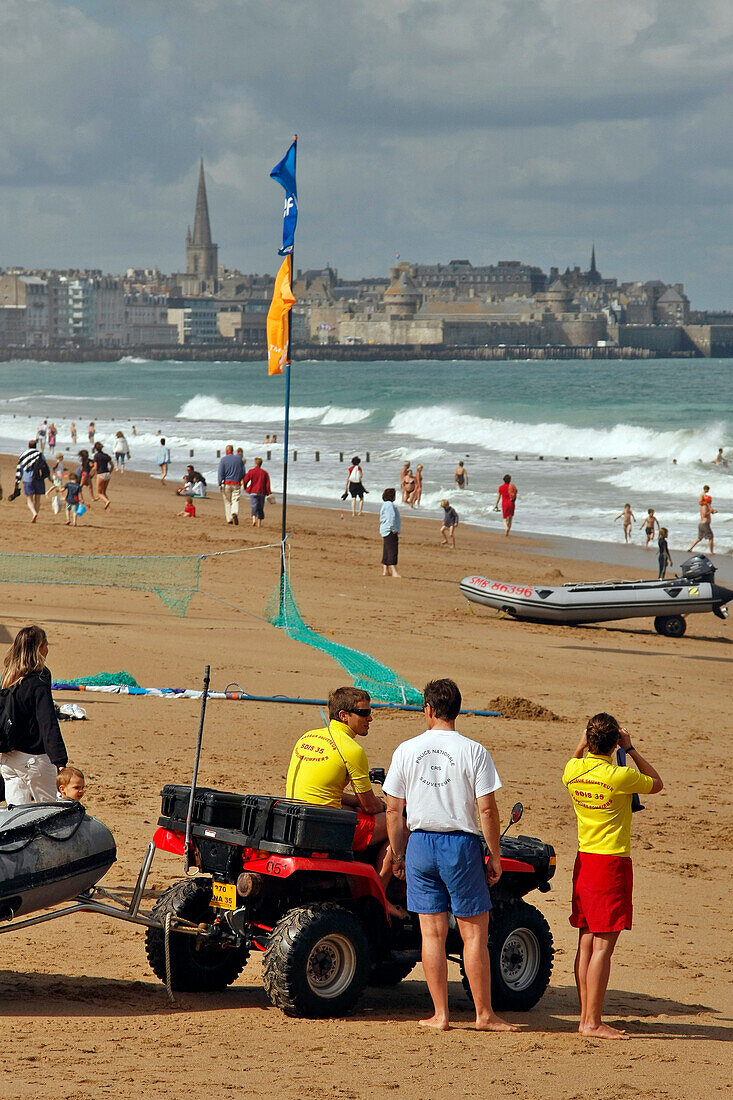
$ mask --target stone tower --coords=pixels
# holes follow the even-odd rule
[[[193,233],[189,227],[186,238],[186,272],[203,282],[216,279],[218,271],[218,246],[212,242],[205,182],[203,159],[201,157]]]

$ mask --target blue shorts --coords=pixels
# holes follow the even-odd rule
[[[486,877],[483,849],[478,835],[465,833],[439,833],[415,831],[409,837],[406,853],[407,908],[412,912],[430,914],[452,911],[456,917],[473,917],[488,911],[492,908]]]

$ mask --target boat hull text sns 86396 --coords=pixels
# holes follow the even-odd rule
[[[591,623],[652,616],[658,633],[674,637],[682,636],[686,628],[685,617],[692,613],[712,612],[722,619],[727,616],[727,605],[733,598],[733,591],[714,582],[715,567],[705,555],[699,554],[690,558],[682,565],[682,576],[664,580],[615,581],[555,586],[505,583],[477,575],[467,576],[460,584],[461,591],[469,601],[492,607],[505,612],[522,621],[565,624]]]

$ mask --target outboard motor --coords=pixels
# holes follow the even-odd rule
[[[695,554],[684,562],[681,567],[682,575],[685,579],[695,583],[714,583],[714,577],[716,568],[707,556],[703,554]]]

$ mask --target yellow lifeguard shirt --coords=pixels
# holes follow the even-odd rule
[[[300,738],[294,747],[288,771],[286,790],[287,797],[311,803],[341,807],[343,790],[351,780],[355,793],[366,793],[372,789],[368,773],[368,760],[362,747],[357,744],[347,725],[337,720],[330,720],[329,727],[309,731]]]
[[[570,759],[561,778],[571,795],[578,822],[578,845],[581,852],[623,856],[630,856],[631,794],[648,794],[652,789],[654,780],[632,768],[613,764],[610,756],[589,753],[584,759]]]

